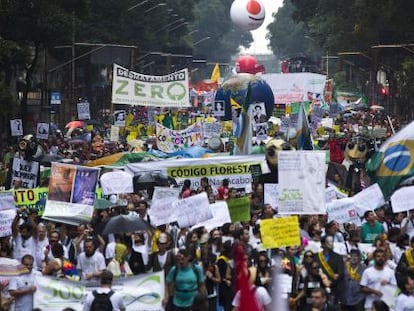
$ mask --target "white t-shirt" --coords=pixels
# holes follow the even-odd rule
[[[121,294],[118,293],[114,291],[110,298],[113,308],[114,311],[121,311],[126,310],[126,308],[124,302],[123,302]],[[93,292],[88,292],[83,304],[83,311],[89,311],[92,305],[92,303],[95,297],[94,298]],[[103,287],[96,289],[97,293],[101,294],[104,293],[109,293],[111,289],[109,288],[101,288]]]
[[[78,257],[77,268],[77,269],[82,271],[81,279],[86,281],[86,274],[89,274],[98,272],[106,269],[105,259],[103,255],[99,252],[95,251],[93,255],[91,257],[87,257],[83,251]],[[92,281],[93,279],[97,280],[99,278],[94,278],[90,280]]]
[[[414,220],[408,217],[407,217],[403,219],[401,223],[401,228],[406,227],[406,232],[409,236],[410,240],[414,235]]]
[[[405,294],[402,293],[396,298],[395,303],[394,311],[410,311],[414,310],[414,296],[408,296]]]
[[[365,286],[369,288],[381,291],[381,281],[386,281],[392,285],[396,285],[396,281],[394,271],[389,268],[388,266],[384,266],[383,270],[378,270],[374,267],[370,267],[366,269],[363,273],[361,278],[360,285]],[[371,308],[374,300],[378,299],[378,297],[372,294],[366,296],[364,308]]]
[[[21,262],[21,259],[23,256],[28,254],[33,256],[34,260],[33,267],[37,268],[36,253],[36,243],[34,238],[33,237],[27,238],[29,239],[24,240],[20,234],[21,233],[18,233],[14,240],[14,257],[17,261]]]
[[[254,284],[251,288],[254,292],[257,301],[263,310],[265,306],[269,305],[272,303],[272,299],[267,291],[264,287],[260,286],[255,287]],[[237,291],[237,292],[231,304],[235,307],[239,307],[240,301],[240,291]]]
[[[34,269],[33,269],[31,273],[25,274],[11,278],[9,285],[9,291],[14,290],[23,289],[31,287],[35,285],[36,276],[40,276],[42,274]],[[33,308],[34,299],[33,301],[33,293],[29,293],[31,294],[26,294],[15,298],[15,311],[31,311]]]

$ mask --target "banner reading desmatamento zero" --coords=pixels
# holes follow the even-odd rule
[[[146,75],[138,73],[121,66],[114,64],[112,90],[112,103],[121,104],[166,107],[190,107],[188,70],[186,68],[176,72],[167,75],[159,76]]]
[[[174,179],[180,186],[186,178],[192,181],[192,187],[196,189],[200,186],[200,179],[203,177],[208,177],[211,186],[218,187],[224,178],[229,178],[230,187],[239,188],[244,188],[251,185],[252,181],[251,169],[250,166],[265,163],[264,155],[251,155],[247,156],[225,156],[197,159],[199,158],[178,159],[170,159],[162,161],[152,162],[130,163],[125,166],[125,171],[135,175],[145,172],[158,172],[169,177]]]

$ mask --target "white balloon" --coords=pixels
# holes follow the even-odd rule
[[[260,0],[235,0],[232,4],[230,11],[230,16],[232,21],[236,26],[242,30],[247,31],[254,30],[258,28],[263,24],[265,17],[265,8],[263,4]]]

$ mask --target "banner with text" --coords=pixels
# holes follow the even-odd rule
[[[82,282],[77,282],[69,281],[64,279],[54,278],[38,275],[36,279],[37,290],[34,295],[34,308],[51,311],[60,311],[68,306],[77,311],[83,310],[83,302],[87,294],[97,288],[99,284],[86,284]],[[165,288],[164,271],[154,273],[142,274],[136,276],[119,279],[114,279],[112,286],[113,290],[122,295],[124,303],[128,310],[132,310],[159,311],[163,310],[162,305],[162,301],[164,297],[164,286]]]
[[[279,210],[279,214],[326,214],[325,200],[326,194],[325,195],[326,164],[325,160],[326,154],[324,151],[280,151],[278,161],[279,187],[278,192]]]
[[[261,220],[260,225],[260,230],[264,249],[265,248],[277,248],[291,246],[300,246],[301,243],[298,216],[290,216],[288,217],[284,217],[269,219],[265,219]]]
[[[95,199],[95,195],[100,169],[57,163],[52,163],[51,174],[49,185],[49,191],[43,218],[49,219],[71,224],[77,224],[90,221],[92,216]]]
[[[125,171],[134,175],[156,171],[169,177],[174,179],[181,188],[184,179],[189,179],[193,188],[197,189],[200,185],[200,178],[207,177],[211,186],[218,187],[224,178],[229,178],[230,187],[239,188],[245,188],[251,185],[252,179],[250,166],[256,164],[261,165],[264,161],[264,155],[250,155],[248,156],[227,156],[213,157],[200,159],[196,158],[176,159],[171,159],[154,162],[150,162],[130,163],[125,166]]]
[[[190,107],[190,102],[188,69],[184,69],[167,75],[159,76],[155,76],[138,73],[121,66],[114,64],[112,90],[112,102],[118,104],[166,107]]]
[[[177,151],[186,149],[190,147],[196,146],[200,146],[202,143],[202,129],[201,124],[197,122],[194,124],[183,130],[173,130],[163,126],[162,124],[156,123],[156,129],[157,145],[158,149],[164,152],[169,153]]]
[[[11,188],[22,188],[27,189],[36,187],[37,185],[39,170],[39,163],[35,161],[28,161],[18,158],[14,158],[12,168],[12,175]]]

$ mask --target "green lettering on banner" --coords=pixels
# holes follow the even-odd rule
[[[170,99],[175,100],[181,100],[185,97],[187,93],[187,89],[186,88],[183,84],[178,82],[173,82],[175,83],[170,83],[170,84],[167,89],[167,95]],[[180,90],[181,88],[181,92],[180,94]],[[174,93],[172,92],[175,91]]]
[[[227,203],[230,216],[232,222],[247,221],[251,220],[250,219],[250,200],[248,196],[227,200]]]
[[[116,91],[116,94],[127,95],[128,95],[128,91],[124,90],[126,89],[128,85],[128,81],[122,80],[117,80],[117,82],[119,85],[119,86]]]
[[[136,82],[134,86],[135,86],[134,89],[134,95],[136,96],[145,97],[146,95],[144,91],[145,89],[145,85],[140,83],[138,83]]]

